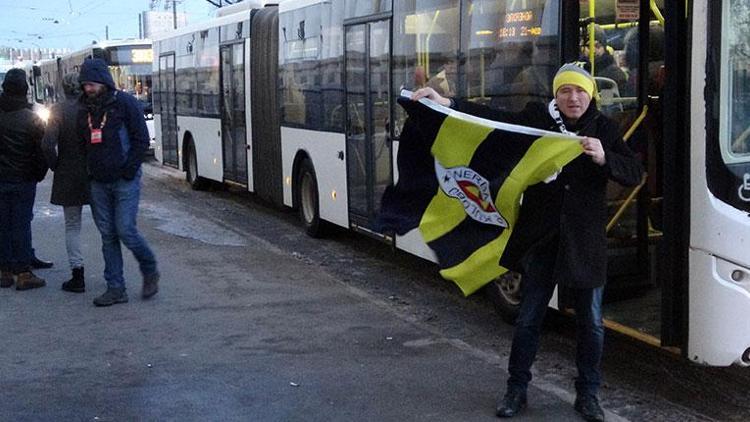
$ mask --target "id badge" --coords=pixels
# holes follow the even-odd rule
[[[96,129],[92,128],[91,131],[91,144],[98,144],[102,142],[102,130],[100,129]]]

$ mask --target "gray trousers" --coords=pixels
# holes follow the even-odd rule
[[[63,206],[65,225],[65,234],[66,248],[71,269],[79,268],[83,267],[83,256],[81,250],[80,242],[82,222],[82,206]]]

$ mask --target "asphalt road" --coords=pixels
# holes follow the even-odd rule
[[[0,327],[4,328],[0,366],[0,419],[12,421],[119,420],[357,421],[494,421],[494,405],[503,388],[512,328],[498,319],[487,300],[478,295],[463,299],[457,289],[437,276],[434,265],[391,250],[384,244],[341,230],[322,240],[307,238],[290,211],[272,209],[249,194],[217,189],[207,192],[191,192],[176,170],[146,164],[139,225],[157,255],[162,275],[161,292],[150,302],[139,299],[140,279],[134,258],[125,250],[130,303],[97,309],[90,301],[104,290],[99,237],[87,210],[84,214],[84,245],[87,281],[86,294],[64,293],[58,287],[68,278],[61,208],[48,205],[51,177],[40,183],[33,225],[35,247],[41,257],[55,260],[55,267],[37,272],[48,280],[48,287],[32,291],[0,290]],[[606,343],[602,400],[609,420],[750,420],[747,387],[750,376],[745,368],[703,368],[610,333]],[[569,320],[553,316],[546,328],[530,391],[530,407],[518,420],[579,421],[573,409],[574,343]]]

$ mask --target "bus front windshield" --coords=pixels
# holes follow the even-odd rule
[[[152,50],[150,46],[121,46],[121,47],[109,47],[106,52],[109,69],[117,88],[134,96],[140,101],[145,113],[152,113],[153,108],[152,103]]]

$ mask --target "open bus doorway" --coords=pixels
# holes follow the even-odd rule
[[[561,10],[564,29],[561,44],[561,62],[579,61],[595,77],[599,93],[598,104],[601,112],[619,124],[624,139],[641,160],[645,173],[642,183],[636,188],[626,188],[609,181],[607,192],[609,222],[607,227],[608,249],[608,276],[603,309],[606,325],[610,328],[660,347],[683,346],[685,337],[683,301],[688,280],[664,270],[668,266],[673,269],[683,268],[688,264],[665,245],[665,234],[678,237],[684,218],[680,213],[666,212],[664,195],[665,175],[665,151],[671,151],[675,138],[665,139],[664,133],[680,124],[673,119],[664,122],[662,100],[668,84],[665,77],[668,64],[665,52],[665,25],[672,24],[684,30],[685,22],[666,22],[663,13],[664,1],[644,0],[621,2],[614,0],[593,0],[565,3]],[[514,322],[520,301],[522,275],[508,273],[489,286],[487,290],[500,313],[506,321]],[[672,84],[684,83],[685,73],[684,63],[674,67]],[[564,311],[571,307],[565,290],[558,292],[557,307]],[[671,173],[686,166],[677,155],[669,152]],[[670,174],[665,177],[672,180],[678,175]],[[685,12],[681,12],[672,14],[684,17]]]

